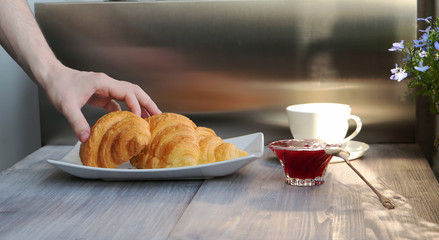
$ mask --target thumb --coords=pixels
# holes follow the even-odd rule
[[[90,127],[83,114],[79,108],[71,108],[69,112],[65,112],[64,114],[76,135],[79,141],[83,143],[87,141],[90,135]]]

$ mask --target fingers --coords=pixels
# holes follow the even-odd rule
[[[138,100],[144,112],[142,112],[142,117],[143,115],[143,114],[151,116],[151,115],[160,114],[161,112],[155,103],[143,90],[143,89],[138,86],[139,85],[134,85],[134,90]]]
[[[116,111],[120,111],[121,109],[120,105],[114,100],[112,98],[108,103],[103,106],[104,109],[109,112]]]
[[[79,141],[84,142],[88,140],[90,133],[90,127],[81,111],[85,103],[96,107],[101,107],[110,112],[113,111],[121,110],[120,105],[114,100],[123,101],[130,110],[138,116],[145,117],[156,114],[161,113],[157,106],[145,92],[138,86],[128,82],[115,80],[103,73],[83,72],[67,68],[63,71],[60,71],[50,77],[57,79],[62,79],[62,81],[52,81],[54,84],[49,85],[50,88],[45,89],[51,101],[54,105],[67,119],[79,140]]]
[[[80,108],[74,106],[70,107],[71,106],[64,106],[62,110],[63,113],[66,118],[74,131],[79,141],[84,143],[88,140],[90,133],[90,127],[84,116],[81,111]]]
[[[144,117],[161,113],[157,106],[147,94],[137,85],[128,82],[115,80],[108,77],[103,84],[108,88],[108,94],[110,98],[113,98],[119,101],[124,101],[129,110],[138,116]],[[116,102],[112,103],[107,103],[108,109],[106,107],[105,109],[112,111],[116,110]],[[96,87],[99,89],[99,86]],[[120,105],[119,108],[120,111]]]
[[[143,118],[147,118],[153,115],[149,114],[149,112],[144,108],[142,108],[141,118],[142,117]]]
[[[132,112],[138,116],[141,116],[141,107],[138,100],[137,99],[136,95],[133,93],[131,89],[127,92],[124,99],[121,100],[124,100],[126,105],[131,111]]]
[[[147,117],[153,115],[162,113],[161,112],[157,106],[147,94],[137,85],[128,83],[133,91],[134,95],[129,94],[125,102],[127,106],[131,111],[139,116],[143,117]]]

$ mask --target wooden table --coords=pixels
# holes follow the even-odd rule
[[[376,187],[395,202],[397,209],[391,210],[384,209],[373,193],[345,163],[334,163],[329,165],[325,184],[315,187],[293,187],[285,184],[283,171],[279,163],[266,147],[264,157],[249,164],[234,174],[224,177],[207,180],[167,181],[108,181],[80,179],[63,172],[47,163],[46,159],[60,159],[70,150],[72,146],[45,146],[0,174],[0,239],[200,239],[433,239],[439,237],[439,185],[417,145],[411,144],[374,144],[364,158],[351,162]]]

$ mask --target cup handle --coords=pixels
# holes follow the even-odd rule
[[[344,139],[342,143],[345,143],[351,140],[358,135],[362,128],[362,122],[360,118],[358,116],[354,115],[350,115],[348,119],[348,122],[350,118],[356,122],[356,128],[354,132]]]

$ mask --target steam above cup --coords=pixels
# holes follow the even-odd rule
[[[308,103],[306,104],[291,105],[286,108],[290,129],[294,139],[321,139],[328,143],[345,143],[356,137],[361,130],[362,126],[361,119],[355,115],[351,115],[351,108],[349,105],[336,103]],[[346,137],[349,127],[349,121],[351,120],[355,121],[356,125],[356,129],[353,133]]]

